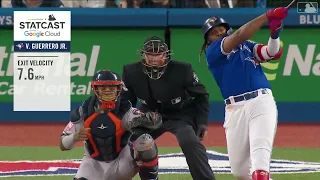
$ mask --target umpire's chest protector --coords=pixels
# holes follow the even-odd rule
[[[154,80],[149,78],[143,71],[143,65],[140,63],[131,64],[127,69],[128,73],[127,80],[126,84],[129,84],[129,86],[141,104],[148,107],[148,109],[152,110],[156,110],[165,112],[176,111],[183,108],[187,104],[189,96],[186,91],[186,76],[187,66],[183,63],[172,61],[168,65],[165,72],[160,79]]]

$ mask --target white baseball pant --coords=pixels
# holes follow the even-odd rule
[[[130,153],[130,147],[127,145],[121,152],[118,157],[118,158],[111,162],[110,163],[98,161],[91,158],[87,151],[86,151],[82,161],[75,177],[78,178],[82,178],[80,177],[86,178],[89,180],[130,180],[135,176],[137,172],[134,163],[134,161]]]
[[[229,160],[233,175],[239,179],[246,180],[251,180],[251,174],[256,170],[262,170],[270,172],[270,165],[273,143],[277,126],[277,119],[278,113],[276,103],[272,94],[271,90],[267,89],[268,94],[263,94],[259,90],[259,95],[255,98],[245,101],[236,102],[225,107],[225,119],[224,126],[226,135]]]

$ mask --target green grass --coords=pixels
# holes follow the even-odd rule
[[[61,152],[58,147],[0,147],[0,161],[27,160],[46,160],[69,159],[80,159],[83,154],[83,147],[76,148],[71,151]],[[320,149],[296,148],[275,148],[273,152],[272,159],[298,160],[296,161],[320,162]],[[275,174],[271,176],[275,180],[315,180],[320,179],[320,173],[309,173],[305,174]],[[13,180],[68,180],[72,179],[72,176],[44,176],[40,177],[10,177],[6,179]],[[161,173],[160,178],[162,180],[192,180],[191,176],[188,174],[170,174],[162,175]],[[159,148],[160,154],[175,153],[180,152],[180,148]],[[230,175],[215,174],[218,180],[234,180],[234,178]],[[222,153],[226,153],[226,148],[208,148]],[[134,180],[138,180],[140,178],[135,177]]]

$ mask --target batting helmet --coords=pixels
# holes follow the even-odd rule
[[[204,38],[204,42],[200,50],[199,57],[199,61],[200,63],[202,53],[206,51],[204,50],[213,42],[208,41],[208,32],[213,28],[216,26],[222,25],[223,26],[226,28],[226,36],[231,35],[232,33],[232,29],[228,23],[222,18],[218,17],[212,17],[208,19],[204,22],[204,23],[202,27],[203,36]]]
[[[93,77],[91,83],[91,87],[97,97],[101,103],[101,109],[114,109],[115,107],[115,103],[117,100],[121,92],[123,87],[123,83],[120,76],[118,74],[108,70],[99,70]],[[104,87],[99,89],[99,85],[100,86]]]
[[[207,40],[207,34],[212,28],[216,26],[221,25],[225,27],[227,32],[227,35],[231,35],[232,33],[232,29],[228,23],[222,18],[218,17],[212,17],[208,19],[204,22],[204,23],[202,27],[203,35],[205,40]]]

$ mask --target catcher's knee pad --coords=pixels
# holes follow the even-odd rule
[[[158,150],[154,140],[151,135],[147,134],[142,134],[136,138],[134,142],[131,142],[131,147],[133,151],[133,157],[136,161],[138,166],[141,167],[152,167],[157,165],[158,163]]]
[[[89,180],[86,178],[82,177],[80,178],[75,178],[72,180]]]

